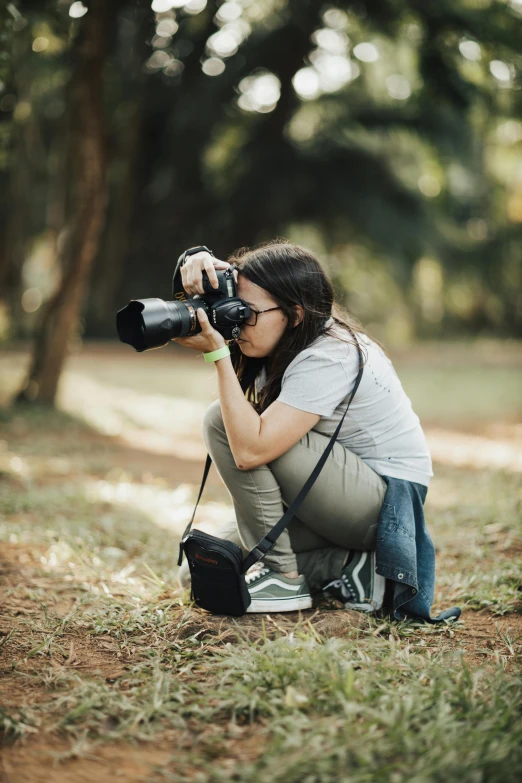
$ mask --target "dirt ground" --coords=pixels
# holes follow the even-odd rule
[[[7,420],[8,458],[30,466],[33,487],[60,487],[64,481],[108,482],[116,467],[123,483],[175,487],[182,484],[199,488],[205,452],[200,441],[189,434],[201,408],[187,409],[187,429],[176,441],[187,446],[183,455],[165,446],[163,427],[168,433],[170,414],[153,419],[163,402],[143,396],[135,401],[118,400],[113,387],[109,400],[104,394],[109,382],[95,377],[105,353],[102,349],[87,357],[93,367],[82,376],[69,374],[63,395],[65,408],[71,415],[84,414],[89,424],[70,435],[55,429],[46,436],[41,428],[42,445],[34,449],[35,432],[24,417]],[[18,710],[49,702],[50,686],[46,679],[71,671],[113,684],[142,659],[147,642],[137,636],[135,643],[122,649],[112,634],[95,634],[76,625],[60,637],[60,646],[48,654],[31,654],[27,636],[39,627],[45,643],[48,614],[56,621],[66,618],[83,590],[82,579],[67,568],[49,567],[46,543],[15,538],[0,545],[0,708]],[[143,742],[96,742],[70,737],[50,719],[14,742],[8,739],[0,749],[0,780],[9,783],[108,781],[118,778],[129,782],[150,780],[171,766],[177,754],[211,744],[213,732],[220,735],[220,765],[222,770],[260,757],[268,737],[263,718],[253,725],[203,726],[191,718],[184,729],[168,729]],[[214,616],[185,604],[169,608],[169,636],[176,644],[194,636],[211,652],[238,638],[258,639],[264,632],[269,638],[290,633],[299,621],[304,629],[324,637],[347,638],[362,629],[377,634],[394,633],[389,621],[372,625],[365,615],[319,604],[308,611],[264,616],[263,628],[257,614],[234,619]],[[442,464],[470,470],[466,478],[471,488],[485,482],[484,450],[495,459],[499,470],[519,471],[517,460],[522,459],[522,430],[514,413],[505,420],[468,419],[458,428],[431,423],[431,442],[441,479],[433,504],[441,525],[452,525],[454,509],[460,507],[459,498],[452,498]],[[520,670],[522,630],[522,592],[520,602],[504,614],[487,608],[465,608],[457,628],[444,627],[427,642],[460,652],[470,668],[500,663],[508,674]],[[522,546],[519,539],[504,541],[505,523],[488,517],[483,536],[492,554],[482,560],[484,568],[493,568],[497,555],[506,564],[520,556]],[[216,470],[211,470],[205,491],[216,506],[227,504],[227,496]],[[0,476],[12,488],[24,495],[24,471],[18,467]],[[434,615],[451,605],[451,589],[433,607]],[[460,552],[447,549],[444,568],[451,570]],[[27,526],[41,522],[33,512],[18,515]],[[92,418],[94,409],[105,411],[106,418],[100,422]],[[69,463],[57,461],[56,454],[68,454]],[[108,360],[117,375],[114,358],[109,350]],[[455,570],[469,568],[469,557]],[[34,594],[45,595],[45,601],[34,601]],[[118,431],[121,420],[129,424]],[[473,509],[461,512],[473,517]],[[9,517],[17,522],[16,512]]]
[[[116,778],[137,783],[172,762],[173,755],[186,749],[194,749],[202,739],[200,726],[196,724],[182,731],[170,730],[145,743],[106,743],[83,749],[81,743],[74,746],[60,732],[43,727],[28,737],[13,743],[6,743],[1,750],[0,780],[6,783],[46,783],[50,778],[56,783],[90,783],[94,778],[100,783],[108,783]],[[11,632],[16,632],[10,645],[8,659],[4,661],[0,670],[0,705],[29,705],[48,699],[48,691],[39,684],[32,684],[30,675],[38,673],[42,666],[42,658],[27,658],[26,646],[17,642],[17,634],[22,640],[27,621],[42,622],[44,610],[29,598],[9,597],[9,591],[22,581],[28,588],[41,587],[52,599],[52,611],[59,617],[65,617],[74,602],[74,585],[44,571],[38,558],[38,548],[7,544],[3,549],[0,561],[0,590],[5,597],[0,612],[0,641]],[[522,638],[522,613],[497,618],[486,610],[465,612],[458,632],[447,631],[441,633],[445,647],[460,651],[471,668],[502,658],[507,672],[518,666],[518,657],[511,655],[499,641],[503,635],[515,640]],[[85,677],[101,675],[109,684],[120,677],[139,659],[139,648],[123,656],[113,638],[75,631],[66,640],[66,655],[53,657],[47,660],[53,667],[74,669]],[[235,619],[214,616],[196,608],[192,610],[190,618],[172,638],[179,641],[195,634],[211,648],[234,640],[238,631],[251,639],[259,638],[261,632],[259,616],[251,615]],[[300,613],[304,624],[325,637],[344,637],[369,622],[363,614],[341,610],[316,608]],[[263,752],[264,738],[263,726],[258,724],[248,727],[232,727],[226,740],[230,749],[230,765],[254,760]],[[297,613],[264,616],[267,636],[290,632],[299,618]],[[172,616],[172,627],[187,609],[180,607]],[[220,756],[220,763],[226,765],[226,757]]]

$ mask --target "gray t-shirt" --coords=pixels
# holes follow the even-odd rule
[[[390,360],[378,345],[365,335],[356,334],[366,360],[360,385],[350,406],[337,440],[361,458],[378,474],[416,482],[428,486],[433,475],[431,458],[419,418],[415,413]],[[342,339],[323,335],[298,354],[285,371],[278,400],[297,409],[320,415],[321,419],[312,429],[327,436],[332,436],[344,412],[358,372],[359,359],[356,347],[345,340],[354,340],[346,330],[337,327]],[[267,380],[264,369],[256,381],[258,392]]]

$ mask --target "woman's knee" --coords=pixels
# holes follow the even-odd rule
[[[202,425],[203,433],[206,434],[215,429],[223,429],[224,427],[221,410],[220,400],[217,399],[208,407],[203,416]]]
[[[300,461],[299,455],[301,446],[309,447],[308,434],[305,434],[297,443],[268,464],[270,468],[277,472],[282,471],[283,473],[287,470],[293,471]]]

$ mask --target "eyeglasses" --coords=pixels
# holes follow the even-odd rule
[[[244,325],[255,326],[257,322],[257,318],[260,314],[276,310],[283,309],[280,307],[276,307],[270,308],[260,311],[255,310],[254,308],[250,307],[251,314],[248,320],[244,322]]]

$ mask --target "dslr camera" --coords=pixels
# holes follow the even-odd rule
[[[237,290],[233,272],[237,268],[234,264],[225,270],[216,270],[219,288],[213,288],[206,272],[201,273],[205,293],[188,299],[181,283],[181,267],[187,257],[201,251],[206,251],[213,255],[212,251],[202,245],[185,251],[178,260],[172,283],[172,302],[156,298],[133,300],[125,307],[117,312],[117,329],[120,340],[132,346],[137,352],[141,352],[165,346],[171,339],[194,336],[202,331],[197,316],[197,309],[204,309],[211,325],[227,340],[234,340],[240,336],[240,327],[249,319],[251,314],[249,305],[237,296]]]

